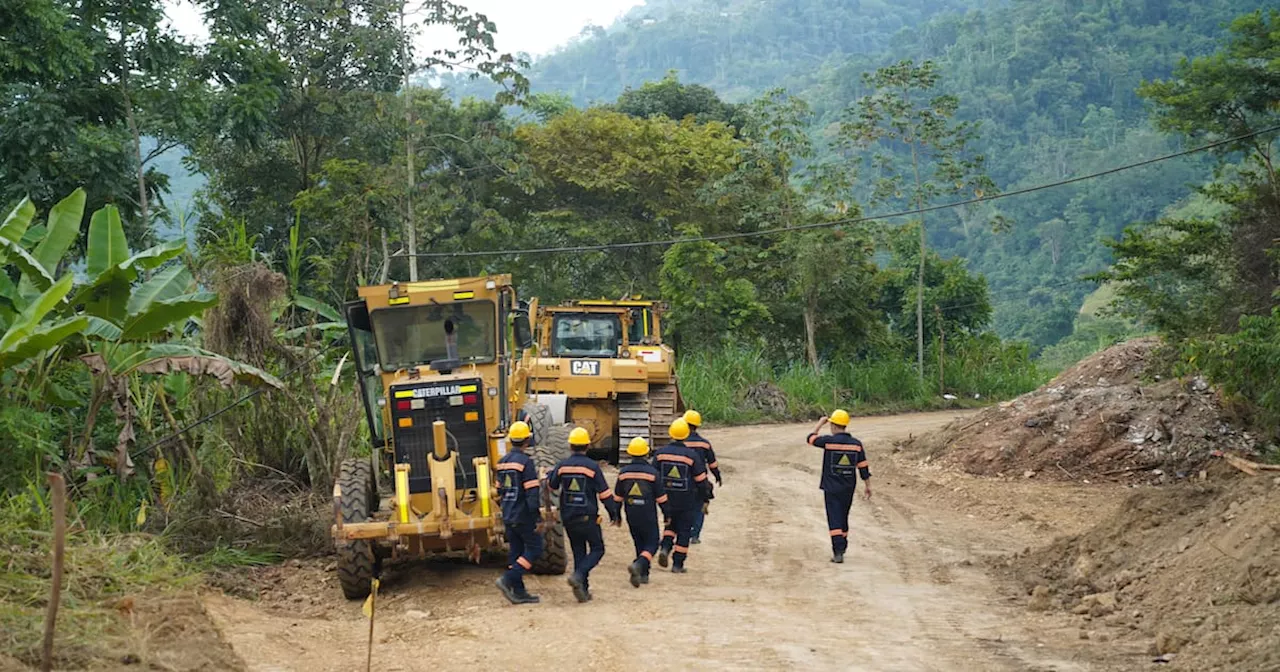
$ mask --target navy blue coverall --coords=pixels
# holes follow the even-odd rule
[[[849,512],[853,502],[858,475],[865,481],[871,477],[863,446],[861,441],[842,430],[829,435],[809,434],[808,443],[824,450],[820,487],[824,492],[825,506],[833,553],[839,555],[844,553],[848,546]]]
[[[669,498],[663,487],[663,479],[659,477],[658,471],[643,458],[639,457],[621,468],[614,489],[614,501],[622,504],[641,570],[641,574],[647,578],[654,555],[658,550],[660,539],[658,513],[658,506],[665,512]]]
[[[582,453],[575,453],[558,464],[548,473],[547,486],[560,491],[560,515],[574,555],[574,572],[585,586],[589,590],[589,573],[598,564],[605,554],[605,549],[598,511],[598,503],[603,501],[611,519],[616,518],[618,507],[599,464]]]
[[[684,440],[685,445],[700,452],[709,471],[715,479],[717,485],[722,484],[722,478],[715,453],[710,442],[701,436],[695,429],[691,429],[689,437]],[[705,522],[705,514],[700,507],[695,513],[690,537],[697,540],[700,536]]]
[[[509,568],[504,578],[520,595],[526,592],[522,576],[532,568],[532,563],[541,556],[544,546],[543,536],[537,533],[536,528],[541,519],[540,508],[540,489],[537,469],[532,459],[522,451],[522,446],[513,444],[512,449],[496,466],[498,489],[504,524],[509,545]]]
[[[712,499],[712,489],[707,476],[707,468],[700,452],[688,447],[681,441],[674,441],[654,453],[654,465],[663,481],[664,492],[668,495],[667,522],[660,547],[666,552],[675,551],[672,555],[674,567],[682,568],[689,551],[688,547],[695,512],[700,511],[703,502]]]

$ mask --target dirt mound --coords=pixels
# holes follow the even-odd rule
[[[1046,548],[1014,557],[1009,566],[1030,596],[1029,607],[1034,610],[1064,609],[1078,615],[1083,636],[1096,641],[1111,640],[1134,655],[1174,662],[1174,669],[1280,670],[1280,551],[1280,477],[1239,478],[1225,465],[1214,465],[1208,482],[1146,489],[1130,498],[1115,515],[1083,534],[1062,538]]]
[[[1218,395],[1204,380],[1144,379],[1160,341],[1149,337],[1117,345],[1086,359],[1037,390],[984,411],[976,417],[953,423],[939,432],[913,440],[905,447],[924,453],[928,461],[939,460],[974,474],[1065,479],[1140,478],[1161,482],[1196,475],[1214,449],[1252,452],[1255,439],[1227,423]]]
[[[763,382],[752,385],[746,392],[744,396],[744,403],[747,408],[753,409],[772,416],[781,416],[787,411],[787,398],[784,392],[773,383]]]

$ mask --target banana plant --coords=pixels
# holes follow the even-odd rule
[[[44,227],[31,227],[36,211],[28,198],[21,201],[0,224],[0,367],[5,370],[37,359],[42,365],[56,359],[47,355],[72,342],[95,379],[81,448],[72,461],[84,464],[98,411],[109,400],[121,426],[113,461],[122,478],[133,470],[128,450],[134,442],[137,411],[131,398],[129,381],[136,375],[181,373],[213,377],[225,386],[242,382],[282,389],[282,383],[269,373],[190,345],[174,342],[173,332],[216,303],[216,295],[199,289],[186,265],[176,260],[185,250],[185,240],[170,241],[136,253],[129,249],[118,210],[110,205],[92,213],[83,267],[88,281],[77,285],[73,274],[55,277],[78,238],[84,213],[85,193],[79,189],[51,209]]]
[[[90,342],[90,351],[81,357],[96,379],[89,414],[90,429],[104,401],[110,399],[121,428],[112,460],[119,476],[126,477],[134,470],[129,451],[136,437],[134,423],[138,415],[130,394],[129,380],[135,375],[181,373],[214,377],[224,386],[245,382],[281,389],[284,385],[269,373],[190,345],[172,342],[172,331],[217,303],[217,296],[197,289],[194,278],[184,263],[166,263],[180,256],[185,249],[185,240],[165,243],[133,255],[128,249],[118,211],[111,205],[95,213],[90,225],[85,269],[91,280],[80,289],[70,303],[81,308],[89,324],[84,331]],[[151,277],[137,283],[143,272],[157,270]],[[89,448],[87,431],[80,459]]]
[[[317,299],[296,293],[291,300],[292,307],[297,311],[304,311],[312,313],[325,321],[316,321],[283,331],[280,335],[286,339],[294,339],[313,331],[317,331],[326,334],[333,332],[345,332],[347,328],[347,322],[335,308]]]
[[[55,281],[55,272],[78,236],[85,200],[84,190],[77,190],[52,208],[46,224],[36,237],[30,226],[36,210],[29,199],[23,199],[5,218],[0,227],[0,370],[14,367],[53,349],[89,327],[88,319],[67,310],[67,297],[73,288],[74,278],[70,273]],[[8,269],[10,265],[17,268],[18,281],[15,285]],[[24,243],[33,238],[39,241],[34,250],[28,250]]]

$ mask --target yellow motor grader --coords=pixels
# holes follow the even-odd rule
[[[668,426],[684,409],[675,372],[675,353],[662,339],[662,316],[665,306],[659,302],[643,300],[575,300],[560,306],[535,307],[538,355],[533,361],[528,376],[528,388],[533,398],[550,403],[557,396],[563,399],[566,420],[591,432],[593,456],[617,462],[620,448],[636,436],[647,437],[656,447],[669,441]]]
[[[519,302],[509,275],[402,283],[359,288],[359,300],[345,306],[360,389],[374,446],[372,457],[343,461],[334,490],[334,537],[338,553],[337,572],[344,595],[354,600],[369,595],[371,580],[384,560],[462,551],[477,562],[482,551],[505,549],[501,512],[493,481],[493,468],[508,451],[505,433],[518,416],[529,420],[534,432],[533,458],[544,473],[567,454],[567,426],[553,423],[547,407],[526,400],[529,358],[519,352],[533,345],[528,307]],[[546,533],[546,549],[533,571],[561,575],[567,568],[563,529],[547,509],[543,516],[552,523]]]

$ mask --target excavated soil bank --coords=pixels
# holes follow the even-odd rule
[[[1037,390],[981,412],[978,416],[954,422],[940,431],[910,440],[903,448],[976,475],[1048,478],[1057,480],[1118,479],[1164,483],[1197,476],[1215,449],[1252,453],[1256,439],[1228,422],[1219,395],[1202,379],[1162,379],[1147,373],[1160,341],[1149,337],[1117,345],[1086,359]]]

